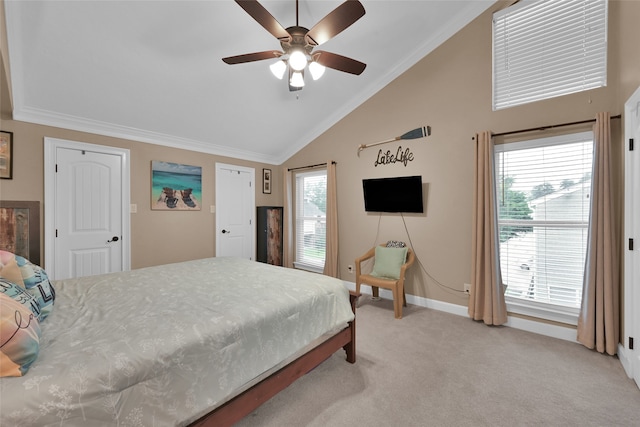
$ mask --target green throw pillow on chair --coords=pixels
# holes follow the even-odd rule
[[[371,276],[382,278],[398,280],[400,276],[400,271],[402,266],[406,261],[407,251],[406,247],[402,248],[377,246],[375,249],[375,257],[373,271],[371,272]]]

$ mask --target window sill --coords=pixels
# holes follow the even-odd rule
[[[294,262],[294,268],[311,272],[321,274],[323,273],[323,268],[299,262]]]
[[[505,297],[508,312],[547,320],[575,326],[577,324],[579,313],[579,309],[575,308],[563,307],[551,304],[542,303],[533,301],[523,301],[509,296]]]

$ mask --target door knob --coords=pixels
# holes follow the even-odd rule
[[[113,242],[117,242],[119,239],[119,237],[117,236],[113,236],[112,239],[107,241],[107,243]]]
[[[222,231],[223,234],[228,233],[229,233],[231,232],[224,229]]]

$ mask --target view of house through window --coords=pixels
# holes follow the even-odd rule
[[[593,137],[591,132],[506,144],[496,145],[495,177],[498,218],[500,263],[503,283],[507,286],[505,294],[507,301],[520,301],[571,309],[579,309],[581,302],[590,213],[590,201]]]
[[[308,269],[321,272],[324,267],[326,246],[326,208],[327,174],[325,169],[318,171],[304,172],[296,174],[296,203],[296,228],[295,232],[296,236],[295,264],[297,268]]]

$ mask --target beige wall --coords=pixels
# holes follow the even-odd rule
[[[5,200],[43,200],[43,140],[45,136],[127,148],[131,150],[131,203],[138,204],[138,214],[132,214],[132,268],[215,255],[214,216],[207,208],[214,203],[215,161],[256,167],[256,205],[282,205],[281,172],[283,167],[294,167],[336,160],[339,184],[338,195],[340,232],[340,274],[343,279],[353,281],[355,277],[346,270],[354,259],[376,243],[391,239],[410,240],[420,260],[434,281],[416,264],[409,275],[407,293],[465,306],[467,297],[446,288],[462,289],[463,283],[470,281],[470,246],[474,143],[471,139],[475,132],[487,129],[500,132],[594,118],[597,111],[609,111],[613,115],[622,113],[624,102],[640,84],[640,51],[637,47],[636,25],[640,12],[640,1],[610,1],[608,87],[496,112],[491,111],[491,12],[507,4],[501,3],[481,16],[282,165],[271,166],[114,138],[13,121],[4,116],[0,128],[15,133],[14,180],[0,180],[0,199]],[[153,159],[203,166],[203,210],[199,212],[163,212],[150,210],[150,164]],[[426,185],[425,214],[400,216],[391,214],[376,215],[364,213],[361,182],[363,178],[409,175],[421,174]],[[432,135],[428,138],[370,148],[357,155],[357,145],[389,139],[422,125],[432,126]],[[415,159],[406,166],[399,164],[374,166],[378,148],[394,151],[400,146],[410,149]],[[260,187],[262,167],[273,169],[273,195],[262,195]],[[623,153],[620,136],[616,141],[618,153]],[[1,97],[2,111],[7,112],[5,97]]]
[[[615,115],[623,112],[625,101],[640,84],[640,51],[637,47],[637,20],[640,16],[640,2],[610,1],[608,87],[495,112],[491,109],[491,20],[493,12],[507,5],[510,1],[498,4],[485,13],[285,163],[285,168],[326,161],[327,152],[337,161],[340,238],[340,274],[343,279],[353,281],[355,277],[346,270],[353,260],[375,244],[391,239],[411,241],[418,258],[432,279],[416,263],[406,284],[408,293],[454,304],[467,305],[467,296],[446,288],[463,289],[463,283],[470,283],[471,233],[473,188],[474,133],[478,131],[491,130],[496,133],[547,125],[592,119],[600,111],[608,111]],[[403,219],[399,214],[368,214],[363,211],[362,178],[421,174],[427,189],[424,215],[405,215]],[[357,156],[357,145],[389,139],[422,125],[432,126],[432,135],[424,139],[394,143],[367,149]],[[399,146],[410,149],[416,159],[405,166],[399,163],[374,167],[378,149],[396,151]],[[621,120],[613,122],[619,161],[622,157]]]
[[[5,21],[6,23],[5,15],[4,0],[0,0],[0,102],[2,105],[2,110],[0,113],[4,113],[4,110],[9,111],[12,102],[11,93],[11,88],[8,84],[10,74],[7,57],[8,47],[6,28]]]
[[[210,213],[209,206],[215,205],[215,163],[219,162],[256,168],[256,205],[281,205],[281,176],[279,167],[178,149],[50,127],[3,119],[0,128],[14,133],[14,172],[12,180],[0,180],[0,200],[37,200],[44,204],[44,136],[129,149],[131,156],[131,204],[137,204],[137,213],[131,215],[131,242],[132,268],[136,268],[173,262],[215,256],[215,215]],[[151,160],[168,161],[202,167],[202,211],[151,211]],[[269,195],[261,194],[262,167],[273,169],[274,191]],[[43,255],[44,234],[41,233],[41,259]],[[46,207],[41,206],[41,224]]]

